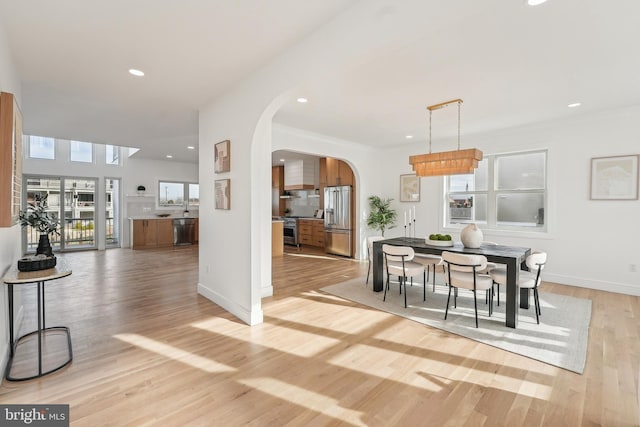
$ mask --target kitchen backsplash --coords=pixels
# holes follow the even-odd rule
[[[319,197],[315,190],[293,190],[289,192],[292,197],[286,200],[286,207],[290,209],[289,216],[312,217],[315,215],[316,210],[320,208],[319,203],[320,198]]]

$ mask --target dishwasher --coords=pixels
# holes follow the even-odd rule
[[[174,235],[174,245],[189,245],[194,244],[195,240],[195,218],[184,218],[180,219],[173,219]]]

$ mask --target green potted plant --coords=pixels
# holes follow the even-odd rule
[[[43,254],[49,256],[53,256],[53,254],[49,239],[49,235],[53,233],[59,235],[58,226],[59,228],[59,222],[51,213],[46,210],[47,206],[47,196],[36,195],[33,202],[28,202],[26,210],[20,211],[19,216],[19,223],[23,228],[30,227],[40,233],[40,238],[36,254]]]
[[[372,229],[381,231],[383,237],[386,230],[394,227],[397,215],[396,210],[391,208],[391,201],[394,199],[388,198],[384,199],[377,196],[369,196],[369,202],[370,212],[367,221],[367,225]]]

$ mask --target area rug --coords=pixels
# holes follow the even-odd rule
[[[518,329],[506,328],[505,323],[505,297],[503,288],[500,306],[494,306],[493,315],[489,317],[484,292],[478,292],[478,310],[479,328],[475,328],[475,322],[472,292],[464,289],[459,290],[457,308],[453,308],[453,293],[447,321],[444,317],[448,288],[443,285],[437,285],[434,294],[431,282],[427,286],[427,301],[423,303],[423,291],[421,283],[407,286],[407,308],[404,307],[404,295],[399,295],[398,284],[393,282],[385,303],[383,300],[383,292],[373,292],[371,282],[366,287],[364,277],[321,288],[325,292],[361,304],[484,343],[565,369],[582,374],[585,366],[592,304],[590,300],[543,292],[539,294],[541,309],[540,324],[536,324],[533,297],[529,309],[519,309]]]

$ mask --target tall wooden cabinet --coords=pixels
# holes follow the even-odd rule
[[[320,207],[324,208],[324,189],[328,186],[335,186],[348,185],[352,187],[351,198],[351,224],[354,224],[351,239],[351,257],[355,256],[355,242],[356,196],[356,185],[355,176],[349,164],[339,159],[327,157],[319,159],[319,173]]]
[[[272,216],[285,216],[286,200],[280,198],[284,191],[284,166],[273,166],[272,169]]]

